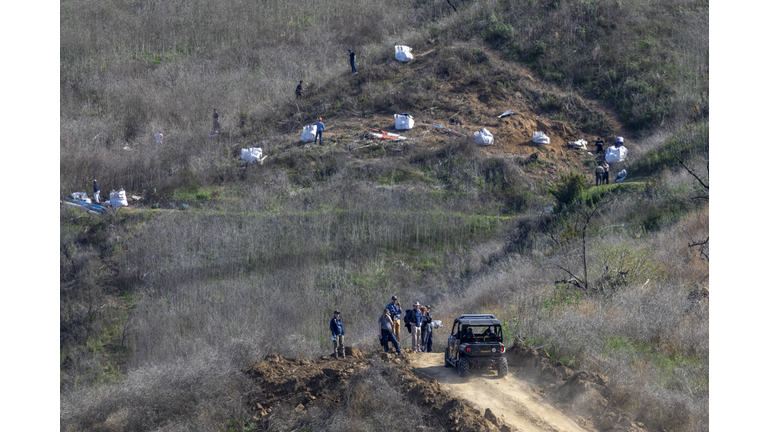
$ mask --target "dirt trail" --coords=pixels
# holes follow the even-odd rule
[[[415,373],[422,373],[427,377],[436,379],[441,385],[467,401],[482,412],[489,408],[492,412],[515,430],[523,432],[590,432],[596,430],[591,428],[583,428],[557,409],[543,400],[536,388],[515,376],[520,372],[511,369],[507,377],[499,378],[494,371],[474,371],[467,379],[459,377],[455,368],[444,368],[443,353],[424,353],[411,356],[411,364]]]

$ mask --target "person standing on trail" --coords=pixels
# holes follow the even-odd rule
[[[295,91],[296,97],[296,99],[301,99],[303,94],[303,82],[301,79]]]
[[[598,138],[597,142],[596,143],[596,154],[601,154],[603,153],[603,149],[604,141],[601,139],[603,138]]]
[[[349,57],[349,61],[353,74],[357,74],[357,71],[355,66],[356,54],[352,51],[351,47],[349,50],[348,48]]]
[[[402,309],[399,302],[397,300],[397,296],[392,296],[391,303],[388,303],[386,306],[390,313],[390,317],[392,321],[393,333],[398,342],[400,341],[400,317],[402,313]]]
[[[390,316],[390,312],[388,308],[385,308],[383,315],[378,319],[379,333],[379,338],[382,342],[385,352],[389,353],[389,342],[392,342],[393,346],[396,350],[397,354],[402,354],[401,349],[399,344],[392,331],[392,320]]]
[[[421,336],[421,342],[420,347],[422,352],[432,352],[432,318],[429,312],[429,306],[421,306],[421,312],[423,317],[422,321]]]
[[[322,123],[322,118],[319,118],[317,122],[313,124],[317,127],[316,132],[315,141],[313,142],[317,143],[319,138],[319,145],[322,146],[322,133],[325,128],[323,121]]]
[[[157,144],[162,144],[163,135],[160,131],[155,135]]]
[[[604,169],[602,165],[598,165],[595,170],[595,185],[598,186],[603,183]]]
[[[94,179],[93,184],[93,194],[95,203],[100,203],[100,188],[97,182],[98,181]]]
[[[334,316],[330,322],[330,329],[332,334],[332,338],[334,346],[334,357],[338,359],[340,353],[342,358],[345,358],[344,344],[343,343],[345,334],[342,321],[339,310],[334,310]]]
[[[415,302],[412,311],[408,317],[410,320],[412,332],[412,348],[414,352],[420,352],[421,333],[422,315],[420,312],[420,304],[417,302]]]
[[[213,126],[212,131],[217,132],[219,132],[220,129],[219,114],[216,108],[214,108],[213,113]]]
[[[609,184],[610,167],[606,160],[604,161],[600,164],[603,168],[603,183],[601,184]]]

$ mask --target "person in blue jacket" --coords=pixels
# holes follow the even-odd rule
[[[94,179],[93,184],[93,191],[94,199],[95,203],[99,204],[100,202],[100,188],[97,182],[98,181]]]
[[[339,310],[334,310],[334,316],[330,322],[330,329],[332,334],[332,338],[334,346],[334,357],[338,360],[340,352],[342,358],[345,358],[345,354],[343,341],[345,334],[342,321]]]
[[[392,296],[391,303],[388,303],[386,306],[390,313],[390,317],[392,321],[393,333],[396,339],[400,342],[400,318],[403,312],[399,302],[398,301],[397,296]]]
[[[316,136],[315,139],[315,143],[317,143],[319,137],[320,144],[318,145],[322,146],[322,133],[325,128],[323,121],[322,123],[322,118],[318,118],[320,119],[315,123],[314,124],[317,128]]]
[[[420,305],[418,302],[414,302],[413,308],[408,316],[406,316],[406,321],[411,324],[412,344],[412,348],[414,352],[420,352],[421,332],[421,326],[423,317],[420,311]]]

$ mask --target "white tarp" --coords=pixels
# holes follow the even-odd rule
[[[580,139],[581,140],[573,141],[569,141],[568,144],[570,148],[574,148],[583,150],[587,150],[587,141]]]
[[[493,144],[493,136],[487,129],[483,128],[481,131],[473,133],[474,139],[477,144],[487,146]]]
[[[110,197],[109,201],[110,201],[112,207],[117,207],[128,206],[126,194],[124,190],[120,189],[119,191],[114,191],[114,190],[110,192]]]
[[[398,61],[406,62],[412,60],[414,57],[411,52],[411,48],[407,46],[399,45],[395,45],[395,56]]]
[[[550,138],[546,136],[543,132],[537,131],[533,133],[533,142],[539,144],[549,144],[550,142]]]
[[[317,133],[317,126],[313,124],[312,125],[308,125],[304,126],[303,131],[301,137],[301,141],[305,143],[312,142],[315,140],[315,137]]]
[[[617,179],[616,177],[615,183],[619,183],[624,181],[627,175],[627,174],[626,170],[622,169],[617,175]]]
[[[407,130],[412,129],[414,125],[414,121],[411,115],[406,113],[403,113],[394,115],[395,119],[395,128],[399,130]]]
[[[251,147],[253,148],[241,149],[241,158],[247,162],[252,163],[256,161],[260,162],[262,158],[262,148]]]
[[[606,149],[605,160],[609,163],[621,162],[625,161],[628,152],[627,148],[623,146],[619,147],[611,146]]]

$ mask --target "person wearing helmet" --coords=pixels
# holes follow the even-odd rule
[[[317,143],[319,138],[319,145],[322,146],[322,133],[325,128],[323,121],[322,123],[322,118],[319,118],[317,122],[313,124],[317,127],[317,131],[314,142]]]

